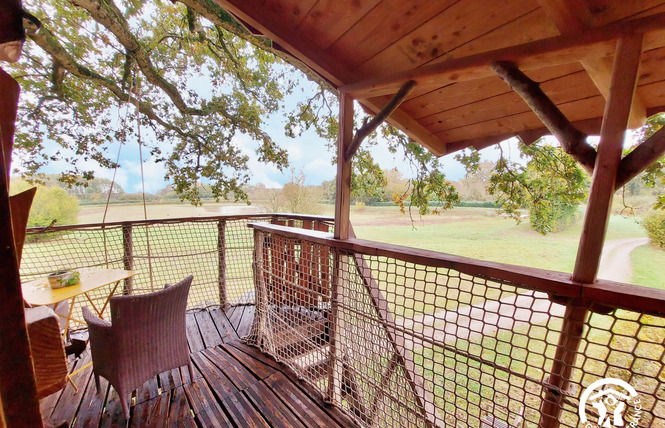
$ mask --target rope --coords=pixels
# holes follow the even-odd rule
[[[127,121],[129,114],[129,102],[130,104],[133,91],[134,80],[132,78],[128,98],[128,104],[122,126],[122,135],[119,147],[114,170],[108,194],[102,221],[102,232],[106,267],[109,268],[107,238],[105,226],[110,200],[113,190],[116,178],[117,170],[119,165],[122,146],[126,136]]]
[[[141,128],[141,120],[139,112],[139,101],[138,97],[134,97],[135,101],[137,124],[137,132],[139,152],[141,177],[144,218],[144,220],[148,220],[147,215],[147,207],[145,193],[145,186],[142,151]],[[154,291],[154,285],[152,263],[150,242],[149,235],[149,225],[146,223],[145,230],[146,234],[147,254],[151,291]],[[138,92],[138,86],[137,88],[137,94]]]

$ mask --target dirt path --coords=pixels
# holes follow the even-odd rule
[[[408,319],[402,318],[395,321],[397,326],[406,330],[415,330],[415,336],[407,337],[404,344],[408,349],[423,346],[423,339],[441,343],[453,341],[460,339],[476,342],[486,335],[492,335],[499,330],[511,330],[520,325],[527,327],[532,324],[544,324],[552,317],[563,317],[566,307],[551,302],[545,293],[529,291],[528,292],[510,296],[500,300],[494,300],[476,305],[464,306],[457,310],[443,311],[432,314],[421,314]],[[600,278],[627,283],[633,274],[629,254],[636,248],[649,242],[647,238],[631,238],[608,241],[604,246],[599,273]]]
[[[630,259],[630,254],[635,248],[648,243],[648,238],[632,238],[607,241],[604,246],[600,264],[598,277],[604,279],[620,282],[630,282],[632,275],[632,267]]]

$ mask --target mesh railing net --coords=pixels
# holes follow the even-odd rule
[[[139,222],[121,225],[82,227],[70,227],[65,230],[29,231],[21,262],[21,275],[24,282],[41,277],[58,270],[73,270],[88,267],[124,269],[128,253],[125,249],[123,234],[131,234],[130,256],[133,270],[140,272],[131,281],[131,293],[143,293],[163,288],[166,283],[174,283],[189,275],[194,275],[187,308],[200,308],[220,303],[220,288],[225,291],[228,305],[254,304],[254,293],[252,263],[254,245],[252,232],[247,226],[247,222],[268,222],[272,216],[250,218],[224,218],[158,222],[147,224]],[[96,304],[105,300],[112,288],[113,284],[88,293]],[[86,298],[79,298],[74,309],[74,318],[81,319],[80,307],[86,305]],[[123,293],[125,284],[121,284],[115,294]],[[224,272],[220,272],[220,262],[224,267]]]
[[[378,427],[465,426],[476,427],[539,426],[549,378],[564,319],[565,307],[551,301],[548,295],[510,282],[469,275],[453,269],[423,265],[400,260],[332,249],[321,243],[257,231],[259,250],[256,254],[257,308],[252,333],[245,339],[291,367],[300,377],[353,417],[360,426]],[[594,313],[587,317],[570,378],[570,385],[564,395],[561,427],[595,426],[601,414],[590,404],[584,408],[588,423],[584,425],[577,412],[582,391],[595,381],[609,377],[624,380],[635,388],[641,403],[629,405],[622,415],[626,426],[665,426],[664,318],[616,308],[606,315]],[[607,414],[611,416],[618,403],[607,403]]]

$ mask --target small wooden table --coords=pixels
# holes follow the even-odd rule
[[[74,322],[85,325],[83,321],[73,318],[72,314],[75,303],[78,296],[83,295],[87,298],[94,311],[102,318],[109,301],[114,294],[120,282],[137,274],[137,272],[128,270],[116,269],[94,268],[82,268],[77,270],[80,274],[80,284],[73,286],[68,286],[57,289],[51,288],[46,277],[36,279],[22,284],[23,298],[30,306],[53,305],[65,300],[71,299],[68,315],[66,316],[67,322],[64,333],[65,338],[69,328],[69,323]],[[99,310],[95,304],[87,293],[113,283],[115,283],[100,309]]]
[[[78,296],[84,295],[97,315],[102,318],[110,299],[114,294],[120,282],[137,274],[135,271],[116,269],[92,268],[77,269],[80,275],[80,284],[73,286],[68,286],[52,290],[46,277],[35,279],[22,284],[23,299],[31,306],[54,305],[65,300],[71,299],[69,310],[67,316],[58,315],[67,320],[62,338],[66,339],[71,321],[86,326],[85,322],[72,317],[73,310]],[[113,283],[115,283],[106,297],[100,310],[87,293]],[[69,381],[78,392],[77,387],[72,380],[71,376],[90,366],[90,362],[67,376]]]

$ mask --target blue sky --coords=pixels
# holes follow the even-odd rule
[[[307,185],[319,185],[322,181],[335,179],[336,167],[330,162],[333,155],[327,147],[327,142],[311,131],[305,131],[300,137],[292,138],[286,136],[284,130],[286,119],[278,113],[267,118],[264,129],[282,147],[288,151],[290,164],[297,172],[304,171]],[[276,167],[259,163],[254,151],[257,145],[248,135],[238,134],[233,141],[250,159],[249,164],[251,172],[250,184],[255,185],[261,183],[271,188],[282,187],[290,178],[290,168],[280,172]],[[117,170],[115,180],[127,192],[141,192],[141,174],[138,144],[134,139],[122,147],[120,158],[121,167]],[[154,193],[170,184],[164,179],[165,170],[162,164],[150,157],[149,150],[143,148],[143,163],[145,192]],[[415,174],[401,158],[401,154],[391,154],[381,142],[370,149],[382,169],[397,168],[406,177],[411,177]],[[454,181],[463,177],[465,173],[463,166],[450,155],[441,158],[447,178]],[[285,101],[287,111],[315,90],[314,84],[307,82],[302,84],[304,91],[294,91]],[[112,179],[115,171],[100,169],[93,161],[81,164],[82,168],[93,168],[97,177]],[[63,162],[53,162],[44,169],[44,173],[59,173],[69,166]],[[498,151],[492,147],[480,152],[484,159],[498,159]],[[149,128],[144,126],[142,132],[142,140],[147,143],[152,137]],[[109,156],[115,160],[119,146],[115,144],[109,148]],[[507,146],[509,151],[512,144]]]

